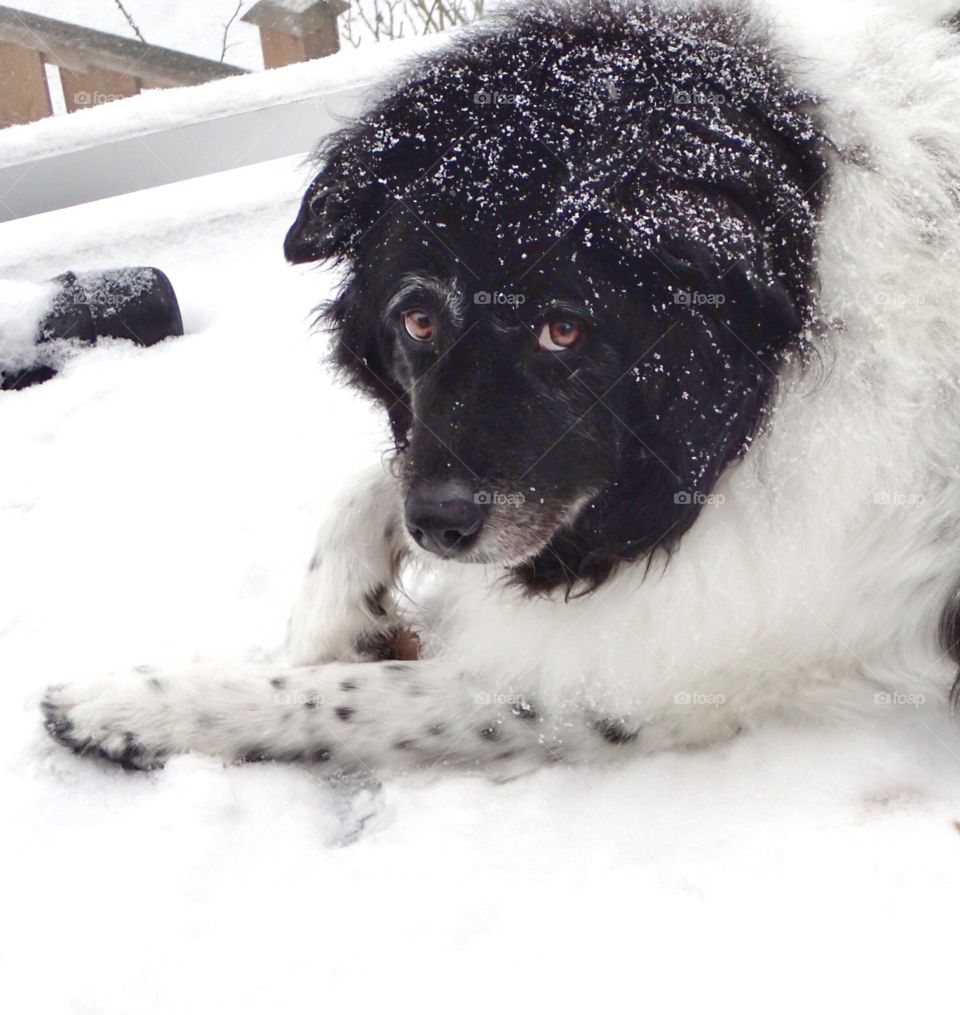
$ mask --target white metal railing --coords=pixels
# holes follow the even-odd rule
[[[410,56],[438,45],[442,37],[430,36],[397,42],[384,43],[314,61],[191,87],[151,92],[73,114],[8,128],[0,133],[0,222],[309,151],[320,137],[353,117],[379,81]]]

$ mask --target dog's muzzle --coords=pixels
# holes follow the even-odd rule
[[[422,549],[446,558],[457,558],[467,553],[478,542],[487,514],[487,505],[465,484],[451,481],[440,483],[427,483],[416,485],[407,497],[405,509],[405,521],[408,532]]]

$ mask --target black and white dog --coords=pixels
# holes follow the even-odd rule
[[[361,121],[329,139],[285,247],[290,261],[336,260],[344,285],[326,312],[339,370],[387,411],[397,454],[365,475],[332,507],[290,626],[289,665],[120,675],[92,687],[56,687],[44,702],[50,734],[73,750],[148,768],[179,752],[324,763],[331,772],[447,763],[501,770],[717,741],[766,717],[818,716],[908,697],[946,702],[956,669],[960,530],[960,46],[947,3],[850,0],[805,4],[589,2],[517,5],[407,71]],[[415,564],[416,608],[406,605],[397,582]],[[411,626],[421,637],[421,655],[396,648]]]

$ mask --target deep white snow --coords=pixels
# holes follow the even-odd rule
[[[321,507],[347,473],[373,460],[387,444],[382,420],[353,395],[334,386],[322,362],[326,338],[308,333],[310,312],[332,283],[323,271],[287,267],[280,248],[305,179],[295,160],[281,161],[0,225],[0,280],[41,282],[64,270],[151,264],[166,270],[180,296],[187,335],[146,351],[118,342],[79,355],[48,385],[0,396],[0,794],[5,821],[1,847],[0,1006],[16,1015],[430,1011],[956,1011],[955,911],[960,900],[960,733],[938,709],[878,708],[870,726],[765,730],[718,748],[593,769],[557,768],[504,784],[438,771],[364,787],[332,787],[308,767],[268,764],[229,768],[199,756],[177,759],[161,773],[132,775],[73,757],[44,736],[36,706],[43,687],[134,665],[270,659],[276,655]]]

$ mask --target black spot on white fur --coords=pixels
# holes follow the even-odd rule
[[[129,771],[143,771],[162,768],[165,759],[162,754],[149,750],[137,740],[132,731],[124,734],[122,747],[118,750],[108,750],[100,744],[77,735],[74,723],[65,717],[57,703],[48,698],[41,703],[41,708],[45,718],[45,729],[54,740],[80,756],[97,758],[117,764]]]
[[[383,602],[387,594],[387,588],[381,584],[366,592],[364,596],[364,604],[369,614],[373,617],[378,619],[387,616],[387,610]]]
[[[241,754],[237,760],[241,763],[258,763],[270,760],[272,759],[269,749],[263,746],[251,746]]]
[[[940,640],[943,651],[960,667],[960,588],[958,588],[951,597],[946,606],[941,617],[940,634]],[[952,687],[949,699],[951,712],[955,714],[960,713],[960,670]]]
[[[639,730],[631,727],[622,719],[610,717],[606,717],[601,719],[597,719],[592,722],[593,729],[605,740],[609,743],[618,746],[626,745],[635,742],[639,734]]]
[[[522,699],[511,705],[511,711],[513,715],[525,722],[532,722],[538,720],[539,717],[535,709],[526,700]]]
[[[388,659],[394,655],[394,637],[392,632],[377,632],[372,634],[365,633],[356,639],[354,647],[358,655],[363,659],[374,661]]]

